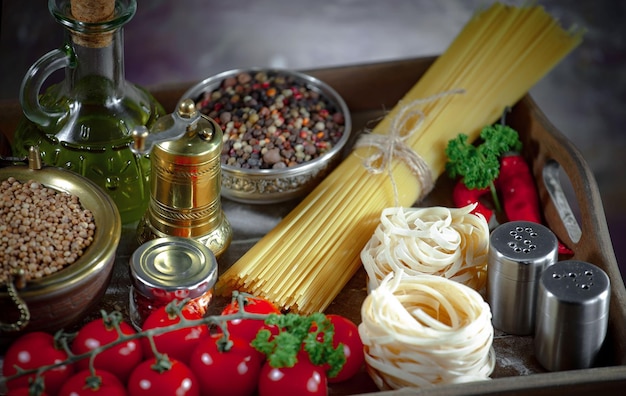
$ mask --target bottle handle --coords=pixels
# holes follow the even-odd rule
[[[25,116],[31,121],[45,128],[50,126],[56,120],[63,116],[68,111],[55,109],[43,106],[39,100],[39,93],[44,83],[53,72],[67,67],[71,67],[74,63],[71,47],[67,46],[62,49],[57,49],[50,51],[33,64],[30,68],[22,81],[19,98]]]

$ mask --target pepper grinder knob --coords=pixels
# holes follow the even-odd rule
[[[195,131],[198,123],[202,118],[199,112],[195,108],[194,102],[190,99],[184,99],[179,105],[177,111],[158,120],[153,129],[153,133],[150,134],[145,126],[137,126],[132,129],[131,133],[133,140],[130,147],[131,151],[137,154],[145,154],[149,153],[154,145],[163,142],[176,140],[184,136],[185,133]]]
[[[195,103],[190,99],[186,99],[182,101],[181,101],[178,108],[178,114],[183,118],[191,119],[197,116],[197,111],[195,105]]]

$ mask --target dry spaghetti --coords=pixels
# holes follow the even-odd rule
[[[411,207],[419,199],[424,188],[408,164],[400,158],[388,158],[386,165],[392,172],[370,173],[363,165],[363,158],[369,158],[380,149],[366,146],[355,150],[273,229],[221,275],[216,287],[217,292],[226,295],[237,289],[267,298],[283,308],[306,314],[325,310],[361,266],[360,253],[376,228],[382,209],[393,206]],[[412,131],[403,142],[426,164],[433,180],[444,171],[446,161],[445,148],[448,141],[463,131],[471,142],[478,137],[481,129],[499,119],[504,109],[511,107],[542,77],[581,41],[581,34],[566,31],[541,7],[511,7],[496,3],[472,18],[448,48],[431,66],[418,82],[374,129],[373,134],[389,135],[393,122],[405,105],[417,102],[424,117],[414,117],[402,123],[401,137]],[[442,93],[462,89],[464,94],[437,96]],[[417,99],[438,98],[425,104]],[[420,128],[414,132],[414,125],[420,120]]]
[[[367,296],[361,310],[362,322],[359,326],[359,333],[364,345],[367,370],[379,389],[384,390],[408,387],[425,387],[433,385],[488,380],[495,366],[495,355],[492,345],[494,331],[491,322],[491,313],[488,305],[476,291],[457,282],[436,275],[409,275],[401,271],[387,275],[378,287]]]
[[[459,282],[480,291],[485,285],[489,243],[489,227],[484,217],[470,213],[476,205],[469,205],[463,208],[430,207],[420,208],[388,208],[382,211],[380,223],[369,241],[361,252],[361,259],[368,276],[370,289],[375,288],[388,273],[401,270],[411,275],[428,274],[442,276]]]

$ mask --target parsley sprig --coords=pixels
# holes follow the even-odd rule
[[[269,325],[275,325],[278,329],[278,334],[274,334],[268,329],[261,330],[252,342],[253,347],[265,354],[270,365],[275,368],[286,367],[292,367],[297,363],[299,352],[303,349],[307,353],[312,363],[316,365],[329,364],[328,376],[333,377],[337,375],[346,361],[342,343],[334,349],[333,344],[334,327],[324,314],[316,313],[306,316],[290,313],[286,314],[270,314],[264,322]]]
[[[482,129],[480,136],[482,143],[478,145],[474,145],[468,142],[468,135],[460,134],[455,138],[449,141],[445,151],[448,158],[446,165],[446,171],[451,178],[461,177],[463,182],[468,189],[483,189],[489,187],[496,210],[501,212],[501,208],[494,183],[500,172],[500,157],[508,151],[520,151],[522,146],[518,133],[511,127],[501,124],[495,124]]]

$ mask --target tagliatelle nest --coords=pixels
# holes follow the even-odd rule
[[[485,287],[489,245],[489,227],[484,217],[472,213],[473,204],[462,208],[431,207],[423,208],[405,208],[397,207],[384,209],[382,213],[380,223],[373,235],[361,252],[361,259],[368,276],[370,290],[378,286],[384,277],[389,273],[401,270],[411,275],[425,274],[438,275],[461,283],[479,291]]]
[[[495,366],[495,353],[492,346],[494,332],[492,324],[490,308],[477,291],[459,283],[439,276],[429,275],[410,275],[400,271],[389,275],[365,298],[361,312],[362,322],[359,326],[359,333],[364,345],[367,370],[379,389],[384,390],[411,387],[420,388],[440,384],[488,380]]]

